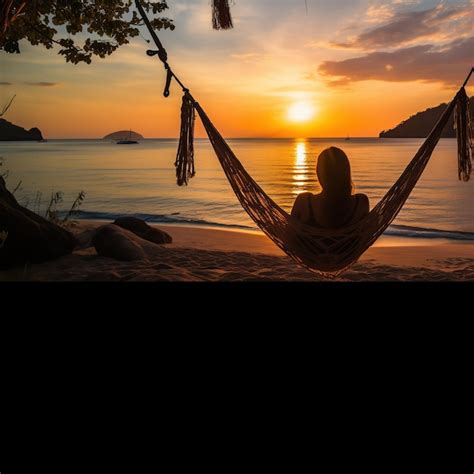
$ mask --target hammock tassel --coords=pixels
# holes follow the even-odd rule
[[[454,118],[454,123],[456,131],[458,146],[458,171],[459,179],[465,182],[469,181],[472,168],[473,145],[474,145],[472,133],[472,120],[470,110],[470,102],[465,90],[463,87],[458,94]]]
[[[215,30],[224,29],[229,29],[233,28],[233,24],[229,4],[229,0],[212,0],[212,12],[213,10],[212,19],[213,27]]]
[[[194,130],[195,116],[194,101],[188,92],[186,90],[183,97],[181,112],[181,124],[179,144],[175,164],[176,170],[177,184],[180,186],[188,184],[189,179],[195,175],[194,160]]]

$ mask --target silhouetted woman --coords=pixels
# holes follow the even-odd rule
[[[332,228],[343,227],[357,222],[369,213],[369,198],[364,194],[353,194],[350,164],[347,156],[340,148],[331,147],[326,149],[319,155],[316,170],[319,182],[322,188],[321,193],[316,195],[308,192],[300,194],[296,198],[291,215],[305,224],[317,227]]]

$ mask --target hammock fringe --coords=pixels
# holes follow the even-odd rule
[[[189,180],[195,175],[194,158],[194,132],[195,116],[194,101],[187,91],[183,96],[181,111],[181,126],[179,144],[175,163],[177,183],[180,186],[187,185]]]
[[[464,87],[462,87],[458,94],[457,99],[454,118],[454,124],[457,136],[458,152],[458,173],[459,179],[465,182],[469,181],[472,169],[472,165],[473,147],[474,145],[472,133],[472,119],[470,111],[470,102]]]
[[[212,18],[213,28],[216,30],[225,29],[229,29],[233,28],[233,24],[229,4],[229,0],[212,0]]]

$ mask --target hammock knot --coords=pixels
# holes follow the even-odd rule
[[[169,97],[170,93],[170,89],[171,81],[173,77],[173,74],[171,69],[167,62],[165,62],[164,65],[167,72],[166,81],[164,90],[163,94],[165,97]]]
[[[167,52],[164,48],[163,48],[158,51],[158,56],[161,61],[166,64],[168,59]]]
[[[168,59],[167,52],[164,48],[162,48],[158,50],[148,50],[147,49],[146,54],[151,57],[156,56],[164,63],[165,63],[165,68]]]

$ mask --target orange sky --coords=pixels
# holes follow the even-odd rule
[[[416,112],[449,100],[474,61],[474,40],[473,1],[378,1],[308,0],[309,12],[306,16],[303,0],[236,0],[233,10],[235,28],[230,31],[212,31],[210,24],[210,9],[208,0],[169,1],[168,15],[175,20],[176,30],[162,34],[174,70],[188,86],[223,134],[228,137],[306,137],[375,136]],[[5,118],[26,128],[38,126],[47,138],[64,138],[101,137],[116,130],[131,128],[147,137],[174,137],[178,136],[181,93],[175,85],[169,99],[163,98],[164,73],[160,62],[144,54],[148,46],[139,38],[105,60],[95,59],[91,65],[67,65],[57,51],[22,45],[21,55],[0,54],[0,98],[3,102],[15,92],[17,99]],[[289,120],[288,111],[296,102],[315,112],[302,123]],[[197,136],[204,136],[202,128],[197,126]]]

